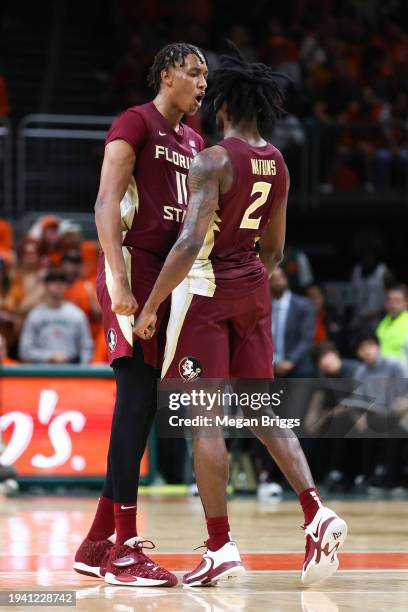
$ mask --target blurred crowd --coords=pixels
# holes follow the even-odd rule
[[[286,91],[286,116],[280,121],[270,138],[282,150],[293,173],[298,177],[302,152],[313,145],[308,136],[318,139],[320,152],[318,179],[321,192],[328,194],[335,190],[352,191],[362,188],[367,192],[400,187],[405,184],[408,155],[408,35],[401,18],[401,2],[314,1],[295,0],[270,12],[265,1],[257,0],[251,4],[251,13],[244,21],[238,18],[240,3],[229,11],[208,0],[200,3],[179,1],[169,4],[158,0],[154,2],[119,2],[109,15],[116,25],[108,37],[111,42],[111,62],[95,74],[101,85],[101,110],[112,112],[147,101],[152,97],[146,83],[147,71],[156,50],[168,42],[168,31],[172,31],[172,39],[188,40],[206,49],[211,70],[217,66],[224,36],[230,38],[248,60],[265,62],[277,71],[289,76],[292,81],[280,80]],[[211,142],[213,127],[204,123],[207,140]]]
[[[408,429],[408,287],[400,283],[372,247],[367,247],[355,265],[346,286],[350,299],[330,298],[326,285],[317,283],[307,253],[288,243],[282,265],[274,271],[270,279],[275,374],[279,378],[296,381],[291,404],[291,417],[301,418],[303,425],[303,444],[319,481],[324,481],[329,489],[365,492],[369,484],[388,489],[408,483],[404,467],[408,465],[406,433]],[[12,227],[5,221],[0,219],[0,360],[4,365],[33,364],[74,364],[107,363],[107,350],[96,293],[98,242],[84,240],[80,225],[69,219],[49,215],[38,218],[18,245],[14,245]],[[246,477],[242,462],[248,451],[259,478],[262,497],[275,496],[278,472],[258,442],[252,447],[236,446],[238,464],[231,473],[237,473],[237,488],[242,485]],[[179,482],[185,478],[185,467],[189,462],[185,440],[168,441],[158,439],[159,468],[167,482]],[[319,385],[323,380],[354,381],[339,394]],[[296,384],[305,379],[319,381],[310,389],[300,386],[296,394]]]
[[[27,363],[76,363],[107,362],[107,354],[101,322],[101,314],[96,295],[96,284],[98,245],[95,241],[83,240],[81,226],[71,220],[50,215],[41,217],[34,223],[20,243],[15,248],[11,224],[0,218],[0,359],[4,364]]]

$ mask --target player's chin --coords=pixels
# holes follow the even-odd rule
[[[189,116],[191,116],[195,115],[198,111],[200,107],[196,104],[192,105],[191,105],[188,110],[185,110],[185,114]]]

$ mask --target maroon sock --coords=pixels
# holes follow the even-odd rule
[[[97,508],[93,522],[87,536],[90,540],[97,541],[106,539],[115,532],[114,511],[114,507],[113,500],[103,496],[102,495],[99,499]]]
[[[219,517],[214,517],[206,519],[209,538],[206,543],[209,550],[214,551],[218,550],[220,548],[225,544],[230,541],[229,533],[230,529],[227,515]]]
[[[137,536],[136,517],[136,504],[126,503],[118,503],[114,502],[114,513],[116,533],[116,543],[122,544],[130,538]]]
[[[316,488],[308,488],[299,495],[299,501],[301,505],[304,515],[305,525],[308,525],[313,519],[315,515],[319,508],[323,505],[321,499],[319,492]]]

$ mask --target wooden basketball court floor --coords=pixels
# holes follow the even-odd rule
[[[340,556],[341,571],[321,585],[306,589],[301,587],[300,578],[304,541],[301,512],[296,501],[274,503],[236,498],[230,502],[230,523],[248,572],[241,580],[221,587],[187,589],[179,585],[173,588],[139,588],[110,586],[99,580],[77,574],[71,570],[73,555],[90,524],[96,503],[96,498],[70,497],[21,497],[0,500],[0,590],[76,590],[76,609],[92,612],[110,610],[118,612],[147,611],[161,612],[186,611],[202,612],[241,611],[305,611],[334,612],[339,610],[390,611],[408,611],[408,501],[334,501],[329,504],[348,521],[349,537]],[[193,568],[201,552],[192,550],[206,539],[202,511],[199,499],[181,496],[141,496],[138,509],[139,534],[156,542],[156,548],[150,555],[182,577],[183,571]],[[0,607],[1,610],[27,610],[27,607]]]

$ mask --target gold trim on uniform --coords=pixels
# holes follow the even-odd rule
[[[133,347],[133,337],[134,315],[127,316],[121,315],[115,313],[120,328],[124,337],[129,344]],[[126,273],[130,288],[131,286],[131,254],[127,247],[122,247],[123,258],[124,258]],[[111,269],[105,255],[105,273],[106,285],[109,295],[112,300],[113,277]]]
[[[171,309],[166,334],[166,344],[163,364],[162,369],[162,378],[165,376],[174,358],[180,333],[188,310],[191,304],[194,295],[189,290],[189,285],[186,277],[173,291],[171,298]]]
[[[139,207],[139,200],[137,187],[136,182],[133,176],[132,176],[130,181],[126,192],[120,204],[121,219],[122,239],[127,231],[131,229],[134,219],[135,213],[138,213]]]
[[[221,220],[217,213],[220,208],[217,208],[209,225],[203,245],[187,277],[189,285],[189,291],[194,294],[211,297],[214,295],[216,287],[215,277],[212,264],[209,257],[214,247],[215,241],[215,232],[220,230],[219,224]]]

